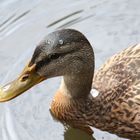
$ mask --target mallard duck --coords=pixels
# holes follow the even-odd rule
[[[51,113],[59,120],[63,123],[82,130],[87,132],[88,134],[92,134],[93,132],[91,128],[93,126],[102,130],[117,134],[119,136],[123,137],[136,138],[140,138],[140,45],[135,45],[126,49],[110,58],[94,75],[94,54],[93,49],[91,45],[87,39],[81,32],[71,29],[62,29],[49,34],[38,44],[30,61],[25,67],[23,71],[17,79],[8,84],[4,86],[0,89],[0,102],[4,102],[12,99],[19,95],[33,86],[37,84],[46,79],[58,76],[63,76],[60,87],[57,91],[51,104]],[[96,92],[96,97],[94,96],[94,92]]]

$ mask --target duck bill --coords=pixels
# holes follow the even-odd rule
[[[35,85],[46,79],[45,77],[42,77],[37,74],[35,70],[35,65],[33,65],[29,67],[29,65],[27,65],[24,69],[23,71],[17,79],[11,82],[0,88],[0,102],[3,102],[8,101],[18,96],[26,91]]]

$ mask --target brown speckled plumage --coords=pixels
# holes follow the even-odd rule
[[[123,136],[132,136],[132,138],[136,137],[140,138],[140,44],[139,44],[128,48],[110,58],[96,73],[94,77],[93,83],[93,87],[97,89],[100,93],[99,97],[103,104],[105,109],[108,110],[104,117],[108,118],[109,123],[105,125],[107,130],[108,129],[110,128],[109,132],[118,133],[116,134]]]
[[[66,29],[62,30],[56,31],[47,36],[40,42],[35,51],[31,60],[17,80],[13,81],[13,84],[10,83],[7,89],[7,86],[0,89],[0,101],[6,101],[11,99],[19,95],[34,85],[48,78],[59,76],[63,76],[62,81],[60,87],[56,93],[54,98],[51,104],[51,111],[53,115],[60,121],[69,125],[73,127],[81,129],[85,131],[90,134],[92,134],[92,126],[108,132],[114,133],[122,137],[134,139],[140,139],[140,45],[135,45],[126,49],[119,53],[113,56],[98,70],[94,73],[94,53],[92,48],[89,42],[83,34],[75,30],[71,29]],[[97,90],[99,93],[99,95],[95,97],[90,94],[90,91],[92,88]]]
[[[140,72],[140,45],[135,45],[124,50],[120,53],[113,56],[96,72],[93,80],[92,87],[93,88],[97,89],[100,93],[98,97],[94,98],[89,95],[89,98],[74,99],[70,97],[61,95],[61,90],[57,92],[52,103],[52,111],[58,119],[69,124],[74,127],[85,130],[89,133],[92,133],[89,126],[93,126],[103,130],[111,132],[123,137],[130,138],[140,138],[140,86],[139,82]]]

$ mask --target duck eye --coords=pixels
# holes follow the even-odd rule
[[[56,59],[60,57],[60,54],[56,53],[52,54],[48,57],[51,59]]]

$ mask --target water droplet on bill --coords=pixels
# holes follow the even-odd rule
[[[3,91],[7,91],[10,87],[10,85],[8,85],[4,87],[3,90]]]

